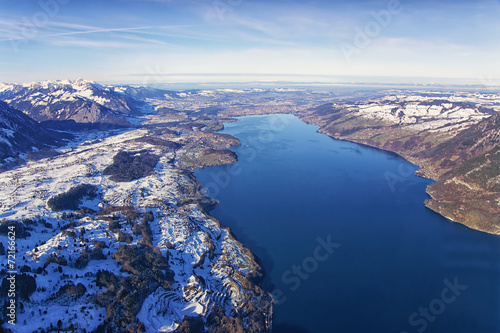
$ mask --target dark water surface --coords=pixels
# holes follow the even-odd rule
[[[479,232],[451,222],[424,207],[424,200],[428,198],[425,189],[432,181],[414,176],[415,166],[392,154],[352,143],[332,139],[316,132],[317,126],[309,125],[290,115],[242,117],[239,122],[227,123],[223,132],[239,138],[243,146],[233,148],[241,160],[234,165],[214,167],[196,171],[195,175],[210,195],[220,200],[220,204],[211,214],[231,229],[238,239],[261,259],[269,277],[268,287],[278,301],[275,307],[274,332],[354,332],[408,332],[469,333],[500,332],[500,237]]]

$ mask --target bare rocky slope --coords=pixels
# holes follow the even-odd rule
[[[435,165],[440,173],[437,178],[437,182],[428,187],[428,192],[433,198],[426,202],[426,206],[454,221],[463,222],[473,228],[497,234],[500,233],[500,114],[496,114],[463,131],[453,138],[438,145],[434,148],[423,152],[416,157],[424,160],[426,164]]]

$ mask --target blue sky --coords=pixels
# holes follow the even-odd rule
[[[500,76],[500,0],[461,1],[439,0],[292,1],[252,0],[84,0],[48,0],[32,1],[0,0],[0,82],[24,82],[50,79],[83,78],[100,82],[151,84],[165,82],[271,80],[300,80],[331,81],[344,76],[371,77],[400,77],[402,81],[421,80],[430,82],[439,78],[450,78],[450,84],[474,81],[486,84],[498,83]]]

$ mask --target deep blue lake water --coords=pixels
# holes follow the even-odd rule
[[[273,333],[309,332],[313,333],[332,332],[388,332],[483,333],[500,332],[500,237],[479,232],[452,222],[424,207],[426,186],[432,181],[414,176],[416,167],[393,154],[348,142],[336,140],[316,132],[317,126],[309,125],[290,115],[241,117],[238,122],[226,123],[223,132],[239,138],[243,145],[231,148],[239,155],[239,162],[230,166],[220,166],[195,171],[195,175],[209,195],[218,199],[220,204],[211,214],[231,230],[240,241],[260,258],[268,276],[268,290],[273,291],[276,301]]]

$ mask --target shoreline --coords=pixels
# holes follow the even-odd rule
[[[380,151],[398,158],[401,158],[401,162],[409,163],[418,168],[412,175],[422,178],[431,180],[435,182],[437,180],[418,172],[423,168],[418,164],[413,162],[408,158],[394,151],[389,150],[371,145],[367,143],[350,140],[333,136],[321,130],[321,126],[316,132],[320,134],[328,135],[331,139],[348,142]],[[262,265],[260,258],[249,249],[247,244],[242,244],[238,239],[237,235],[230,231],[231,236],[240,244],[249,251],[262,269],[266,275],[264,278],[267,277],[267,273]],[[434,210],[427,206],[427,200],[422,202],[426,207],[426,208],[439,215],[450,222],[459,223],[470,229],[482,232],[485,231],[473,228],[466,224],[454,221],[446,216]],[[301,122],[317,126],[316,124],[304,121],[299,115],[292,113],[282,113],[285,115],[292,115],[298,118]],[[243,117],[266,116],[266,114],[259,114],[253,115],[241,116]],[[213,219],[218,220],[210,214],[211,210],[207,212]],[[195,177],[197,183],[202,187],[200,181]],[[271,308],[270,317],[272,321],[272,309]],[[432,197],[426,189],[426,193],[432,198]],[[263,289],[267,292],[270,292],[266,289]],[[275,114],[267,114],[269,116]],[[228,231],[231,229],[226,227]],[[223,225],[223,222],[218,222]],[[236,139],[240,140],[237,136]],[[204,169],[203,167],[198,169]],[[262,288],[262,283],[260,285]]]
[[[458,223],[465,226],[470,229],[494,235],[500,235],[500,230],[496,232],[480,226],[476,226],[473,222],[466,220],[460,220],[460,219],[445,215],[436,208],[431,207],[430,203],[435,202],[439,205],[439,201],[430,193],[430,186],[439,181],[439,177],[435,177],[435,176],[426,171],[425,167],[422,162],[417,159],[403,155],[395,151],[379,147],[365,142],[338,136],[327,132],[324,127],[314,122],[308,121],[304,119],[305,117],[299,112],[291,112],[269,113],[258,113],[234,117],[231,122],[238,121],[238,117],[265,116],[282,114],[285,115],[291,115],[295,116],[303,122],[307,124],[318,126],[317,132],[326,135],[335,140],[339,140],[357,144],[388,153],[402,159],[407,162],[419,168],[414,173],[415,176],[430,180],[433,182],[427,186],[425,192],[430,197],[423,202],[426,208],[440,215],[444,218],[454,223]],[[214,133],[220,132],[222,129]]]
[[[304,120],[302,116],[297,115],[302,122],[319,126],[318,133],[324,134],[334,139],[359,144],[363,146],[393,154],[418,167],[414,174],[419,177],[432,180],[433,182],[427,186],[426,191],[425,191],[430,198],[423,202],[426,208],[440,215],[446,219],[454,223],[458,223],[465,226],[470,229],[481,232],[483,232],[494,235],[500,235],[500,230],[496,231],[476,225],[475,223],[466,219],[462,220],[445,214],[439,210],[439,204],[443,202],[434,197],[431,192],[431,186],[437,183],[443,176],[442,174],[438,177],[429,173],[422,161],[418,159],[403,155],[395,151],[379,147],[363,141],[354,140],[329,133],[321,126],[312,122]],[[435,206],[431,204],[435,202]]]
[[[319,133],[324,134],[332,138],[332,139],[345,141],[358,144],[363,146],[368,147],[379,150],[384,152],[393,154],[418,167],[414,174],[415,175],[422,178],[432,180],[433,182],[427,186],[425,192],[430,198],[423,202],[426,208],[438,214],[448,220],[454,223],[458,223],[472,230],[486,233],[494,235],[500,235],[500,230],[496,233],[491,231],[484,228],[477,227],[473,226],[471,222],[467,221],[461,221],[452,217],[445,215],[438,210],[431,207],[431,202],[439,202],[430,192],[430,186],[438,181],[440,179],[435,179],[433,176],[426,174],[424,169],[422,165],[417,161],[399,154],[397,152],[374,146],[364,142],[360,142],[343,138],[337,137],[318,130]]]
[[[245,289],[259,289],[263,292],[265,297],[258,298],[269,307],[265,314],[266,332],[272,332],[274,299],[266,286],[269,277],[268,273],[264,267],[261,259],[239,240],[238,236],[234,233],[232,229],[224,224],[211,214],[211,211],[215,209],[219,204],[219,200],[208,196],[201,192],[204,187],[196,177],[193,171],[200,169],[204,169],[217,166],[230,165],[236,163],[238,159],[230,163],[224,162],[214,165],[195,167],[191,169],[184,169],[183,172],[187,174],[189,178],[193,183],[195,192],[193,201],[200,210],[206,217],[218,225],[222,229],[226,230],[230,238],[251,261],[254,268],[246,277],[250,285]],[[252,303],[254,307],[259,308],[257,304]],[[229,146],[239,146],[241,143]],[[265,312],[265,309],[259,309],[263,312]],[[221,132],[217,130],[215,133]]]

